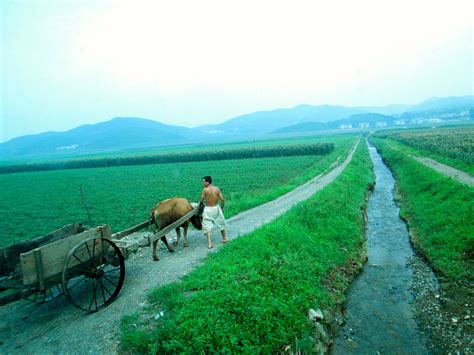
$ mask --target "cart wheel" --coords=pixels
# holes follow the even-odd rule
[[[63,293],[62,289],[60,285],[54,285],[56,286],[49,287],[42,291],[38,290],[34,290],[27,293],[26,299],[33,302],[38,303],[45,303],[54,299],[63,294]]]
[[[63,268],[62,279],[62,284],[64,293],[69,302],[80,309],[91,312],[95,312],[111,303],[117,297],[123,284],[125,275],[125,265],[123,256],[119,248],[110,240],[103,238],[92,238],[83,242],[75,247],[70,251]]]

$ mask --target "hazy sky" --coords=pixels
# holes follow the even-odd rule
[[[41,0],[1,0],[1,41],[0,64],[2,68],[0,142],[16,136],[52,130],[66,130],[85,123],[93,123],[119,116],[147,117],[166,123],[190,126],[220,122],[240,114],[301,104],[383,105],[393,103],[415,103],[432,96],[468,95],[473,93],[473,0],[423,0],[291,1],[201,0],[197,1]]]

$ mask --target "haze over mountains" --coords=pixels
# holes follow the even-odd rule
[[[153,120],[129,117],[117,118],[91,125],[83,125],[65,132],[47,132],[35,135],[17,137],[0,145],[0,159],[5,161],[34,157],[46,158],[56,156],[89,154],[134,149],[198,143],[206,141],[212,142],[263,137],[275,133],[279,134],[338,129],[342,127],[357,127],[362,124],[371,127],[383,122],[388,128],[397,122],[414,123],[422,123],[429,120],[473,120],[474,96],[463,96],[461,97],[431,98],[417,105],[393,105],[378,107],[353,107],[326,105],[317,106],[305,105],[268,111],[261,111],[236,117],[219,124],[189,128],[164,124]]]

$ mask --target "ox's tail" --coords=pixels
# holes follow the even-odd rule
[[[151,225],[156,224],[155,215],[155,211],[153,211],[150,213],[149,220],[149,225]]]

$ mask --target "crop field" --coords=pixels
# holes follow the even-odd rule
[[[71,169],[137,165],[164,164],[186,162],[218,160],[241,159],[271,157],[314,155],[325,155],[330,153],[334,148],[333,143],[313,143],[309,144],[280,145],[257,147],[242,147],[218,150],[209,150],[185,152],[177,152],[160,154],[125,157],[118,157],[87,159],[64,161],[41,163],[35,163],[5,166],[0,166],[0,173],[6,173]]]
[[[353,136],[331,137],[331,141],[335,142],[335,149],[327,155],[240,159],[181,163],[61,170],[17,173],[0,175],[0,183],[2,187],[0,194],[0,246],[7,245],[17,241],[43,235],[66,224],[78,222],[93,226],[103,224],[109,224],[113,231],[121,230],[146,220],[150,209],[159,201],[176,196],[186,197],[191,201],[198,201],[202,187],[201,177],[205,175],[215,176],[215,184],[221,188],[226,198],[226,213],[227,217],[275,198],[283,194],[323,171],[340,155],[348,149],[355,139]]]
[[[188,153],[196,153],[206,151],[216,151],[242,149],[250,148],[254,149],[258,149],[275,146],[298,145],[302,145],[324,142],[332,142],[346,139],[347,134],[338,134],[336,135],[322,134],[320,135],[312,135],[308,137],[288,137],[240,141],[219,143],[199,144],[195,143],[184,145],[146,148],[82,154],[64,153],[59,153],[46,158],[39,156],[10,161],[0,161],[0,167],[4,167],[13,165],[34,164],[42,164],[66,162],[77,162],[89,160],[115,159],[149,157],[160,155]]]
[[[376,137],[382,138],[386,138],[397,141],[414,149],[416,153],[434,158],[436,160],[474,174],[474,125],[471,126],[451,128],[426,129],[403,131],[386,131],[375,134]]]

